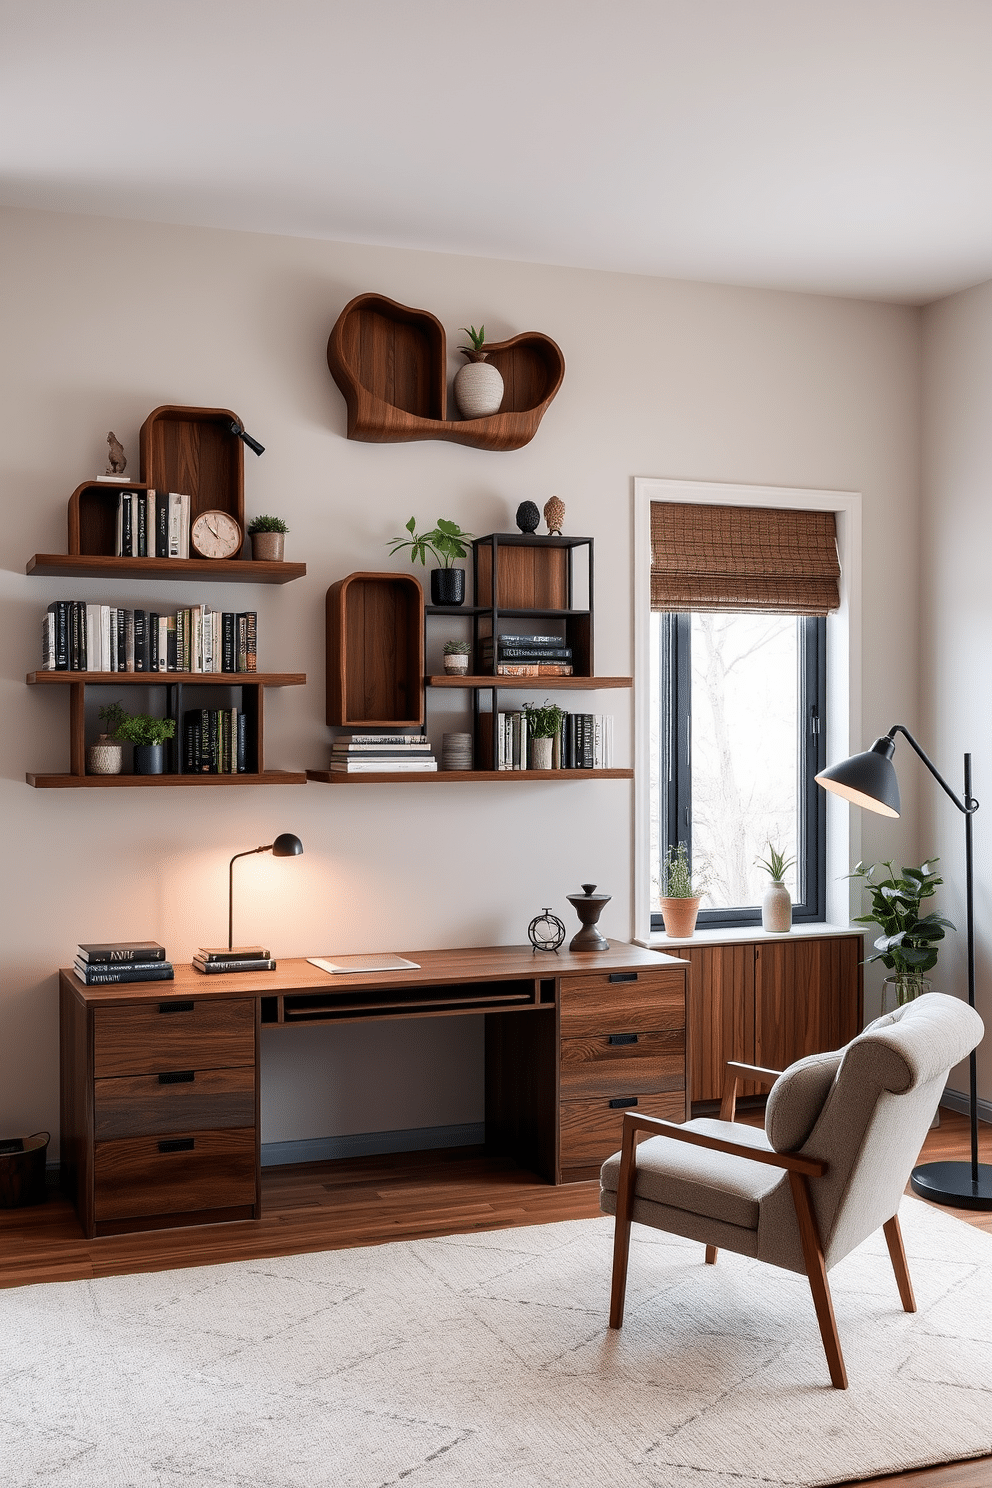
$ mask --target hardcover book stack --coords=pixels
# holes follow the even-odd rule
[[[214,947],[210,948],[200,948],[194,953],[192,964],[197,971],[205,975],[258,970],[277,970],[277,962],[270,958],[268,949],[261,946],[249,946],[233,948]]]
[[[122,490],[118,498],[115,556],[124,557],[189,558],[190,538],[190,497],[184,493]]]
[[[613,767],[613,716],[566,712],[560,733],[553,740],[552,769],[608,769]],[[530,766],[530,744],[523,709],[497,714],[497,758],[495,768],[501,771],[527,770]],[[488,734],[487,728],[483,734],[484,739]]]
[[[169,614],[63,600],[50,603],[42,624],[43,669],[100,672],[155,672],[182,671],[196,673],[253,672],[257,670],[257,612],[220,612],[203,605]]]
[[[183,716],[183,774],[235,774],[248,772],[248,716],[236,708],[188,709]]]
[[[330,766],[330,772],[350,774],[394,772],[411,773],[437,772],[437,763],[426,736],[422,734],[355,732],[339,735],[332,744]]]
[[[510,676],[569,676],[573,674],[573,651],[559,636],[537,635],[526,636],[505,634],[495,637],[495,645],[492,637],[484,637],[478,642],[480,673]]]
[[[123,942],[79,944],[73,968],[76,974],[87,986],[123,983],[174,980],[174,968],[166,958],[165,948],[156,942]]]

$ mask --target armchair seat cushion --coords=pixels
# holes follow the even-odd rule
[[[757,1231],[761,1200],[783,1181],[782,1169],[693,1145],[659,1135],[643,1141],[637,1147],[635,1199],[644,1200],[752,1231]],[[704,1117],[686,1122],[683,1129],[767,1151],[772,1150],[763,1130]],[[619,1181],[620,1152],[607,1159],[601,1171],[601,1190],[612,1197],[608,1211],[615,1210],[615,1197]]]

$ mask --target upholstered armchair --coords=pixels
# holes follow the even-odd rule
[[[621,1151],[606,1161],[601,1172],[601,1209],[616,1216],[610,1327],[622,1326],[631,1221],[702,1242],[707,1263],[714,1264],[720,1247],[808,1276],[832,1384],[846,1389],[847,1379],[827,1277],[828,1270],[882,1226],[904,1309],[916,1311],[897,1215],[900,1200],[939,1102],[949,1071],[979,1043],[984,1032],[981,1017],[962,1000],[931,992],[876,1020],[842,1050],[805,1057],[782,1073],[731,1063],[720,1119],[694,1119],[681,1126],[633,1112],[625,1113]],[[736,1090],[742,1078],[771,1085],[763,1129],[734,1123]]]

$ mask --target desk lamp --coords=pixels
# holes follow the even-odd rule
[[[968,1002],[975,1008],[975,954],[973,908],[973,842],[972,819],[980,804],[972,795],[972,754],[964,753],[963,800],[954,792],[904,725],[896,724],[868,750],[823,771],[815,778],[822,787],[861,807],[894,819],[900,816],[900,795],[894,764],[895,734],[902,734],[951,801],[964,816],[965,833]],[[978,1162],[977,1066],[975,1049],[969,1056],[970,1090],[971,1162],[937,1162],[917,1166],[910,1177],[913,1190],[925,1199],[957,1207],[992,1210],[992,1166]]]
[[[229,868],[229,928],[228,951],[233,952],[233,865],[237,858],[271,851],[274,857],[294,856],[302,854],[303,846],[299,838],[294,834],[281,834],[270,844],[257,847],[235,855],[231,858]]]

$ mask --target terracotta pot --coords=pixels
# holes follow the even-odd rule
[[[251,535],[252,555],[254,561],[284,561],[285,534],[276,532],[259,532]]]
[[[679,898],[659,897],[659,904],[665,926],[666,935],[672,938],[685,939],[690,938],[694,932],[698,911],[702,896],[691,898]]]
[[[771,882],[762,898],[761,911],[763,929],[769,933],[782,934],[790,932],[792,921],[792,904],[789,892],[784,883]]]

